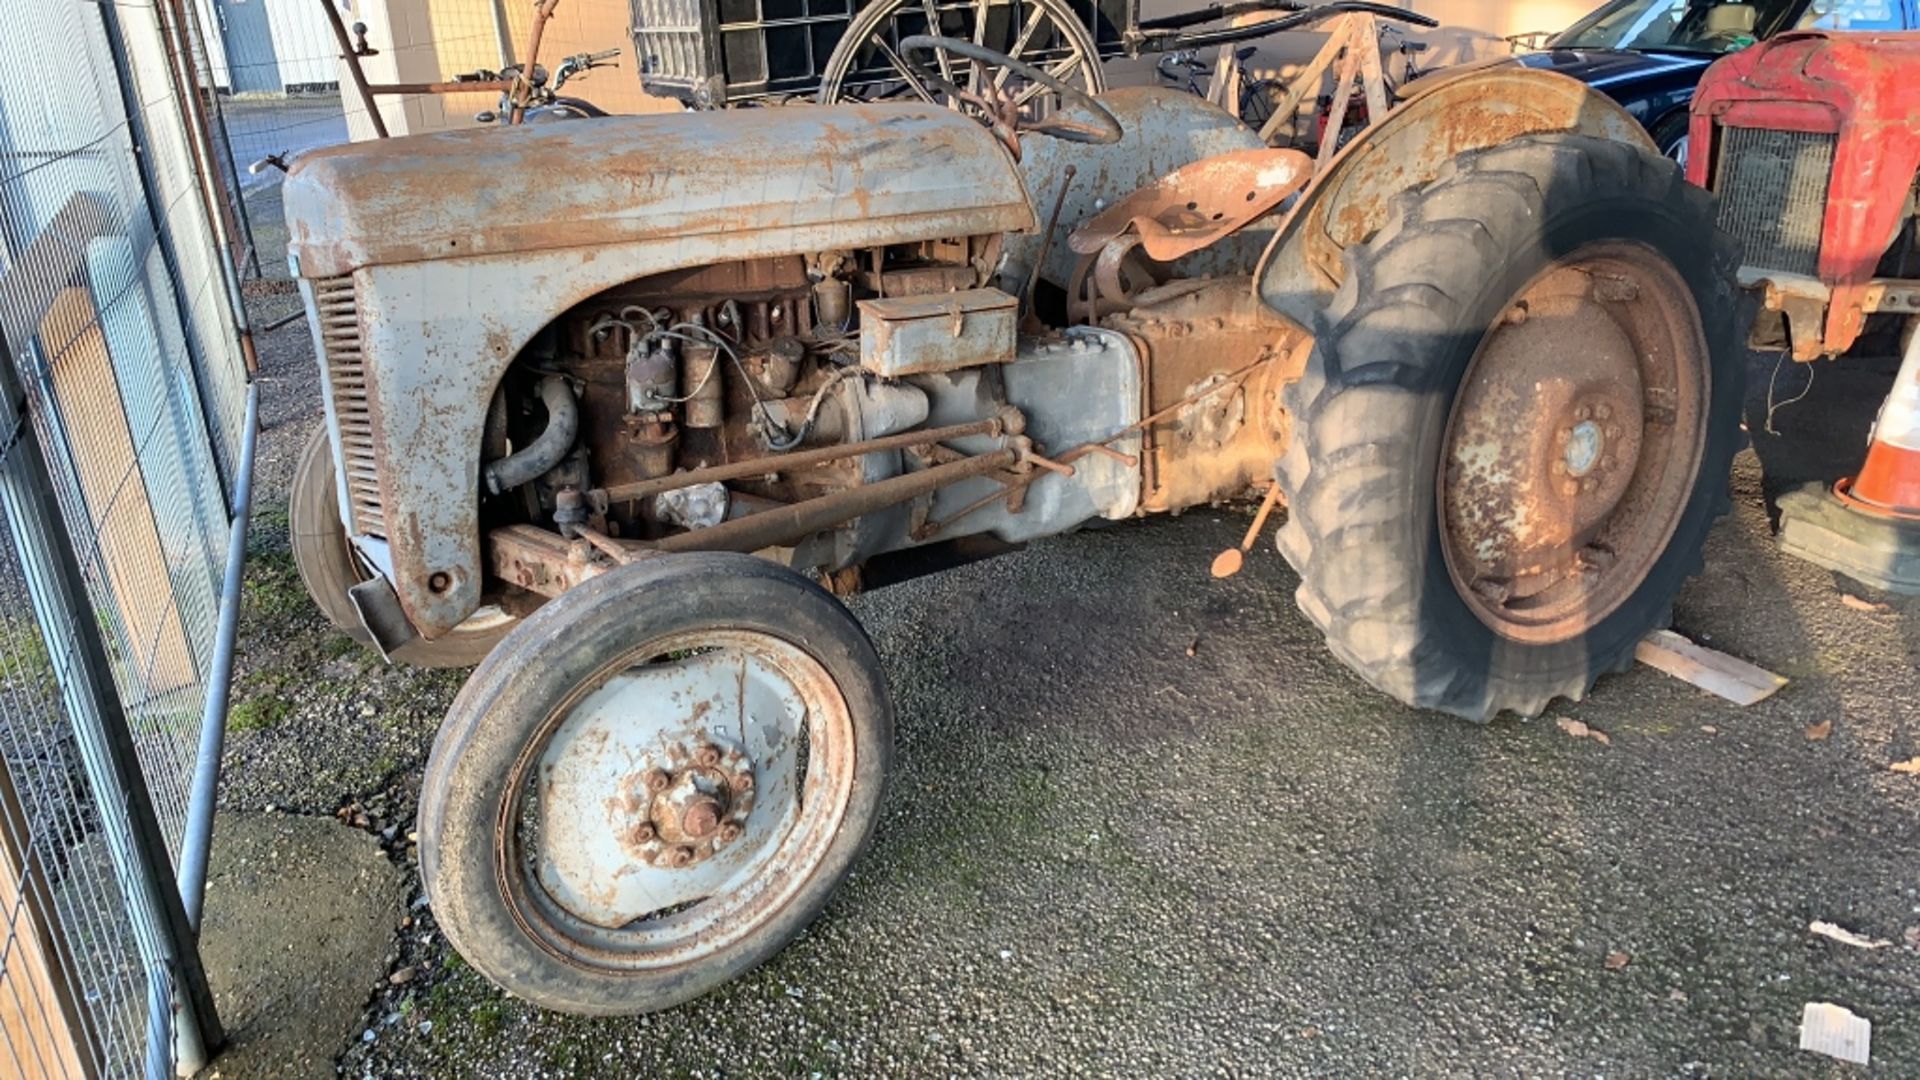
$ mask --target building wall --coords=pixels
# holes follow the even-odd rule
[[[363,62],[373,82],[428,82],[479,68],[496,69],[519,58],[530,31],[533,5],[525,0],[342,0],[349,17],[369,24],[369,42],[382,53]],[[549,68],[568,54],[621,47],[621,67],[597,72],[570,87],[603,108],[620,113],[678,111],[679,103],[645,94],[632,67],[628,0],[565,0],[546,30],[539,60]],[[1410,8],[1441,20],[1441,28],[1414,35],[1430,42],[1422,65],[1433,67],[1508,52],[1505,35],[1563,28],[1597,5],[1600,0],[1409,0]],[[383,100],[380,106],[393,135],[469,126],[475,113],[495,107],[494,94],[465,94]],[[1261,77],[1287,78],[1310,60],[1326,39],[1323,33],[1287,33],[1263,41],[1250,66]],[[1154,82],[1153,57],[1111,62],[1107,74],[1114,85],[1139,85]],[[1151,15],[1202,8],[1212,0],[1141,0]],[[346,105],[354,138],[370,138],[371,130],[349,90]],[[508,30],[503,48],[501,24]]]

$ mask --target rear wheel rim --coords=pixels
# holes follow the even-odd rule
[[[656,638],[604,667],[553,709],[512,770],[494,855],[512,915],[540,946],[572,965],[605,971],[647,971],[698,963],[739,944],[784,911],[826,860],[852,799],[855,759],[851,708],[825,667],[801,648],[769,634],[743,630],[703,630]]]
[[[1704,448],[1704,408],[1709,396],[1708,353],[1697,305],[1675,267],[1652,248],[1632,241],[1611,241],[1579,247],[1535,277],[1515,296],[1482,339],[1465,373],[1448,421],[1437,478],[1441,549],[1455,588],[1474,615],[1504,638],[1550,645],[1579,638],[1621,607],[1658,565],[1692,496]]]

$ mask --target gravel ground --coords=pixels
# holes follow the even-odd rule
[[[407,875],[414,915],[358,1026],[332,1047],[344,1076],[1177,1075],[1824,1075],[1842,1068],[1795,1049],[1802,1004],[1829,999],[1873,1019],[1876,1071],[1920,1076],[1920,862],[1920,778],[1887,767],[1920,754],[1920,603],[1872,596],[1844,601],[1833,576],[1774,551],[1757,455],[1738,460],[1734,514],[1713,534],[1706,576],[1688,587],[1675,609],[1679,630],[1793,678],[1774,699],[1739,710],[1645,667],[1603,681],[1592,699],[1481,727],[1411,712],[1381,698],[1331,659],[1290,599],[1297,579],[1267,544],[1225,583],[1208,577],[1209,560],[1245,529],[1245,510],[1205,511],[1062,537],[1003,558],[862,596],[852,604],[878,644],[898,704],[898,767],[872,849],[815,927],[760,971],[697,1003],[654,1017],[593,1021],[545,1014],[497,992],[445,946],[423,906],[409,830],[429,738],[462,676],[387,668],[326,629],[304,600],[285,551],[284,485],[319,406],[303,326],[264,340],[267,424],[243,643],[242,710],[227,754],[227,807],[338,816],[374,833]],[[1850,461],[1890,367],[1825,368],[1808,399],[1780,411],[1757,448],[1779,476]],[[1810,936],[1816,918],[1896,944],[1864,951]],[[1569,737],[1558,719],[1581,720],[1611,741]],[[1756,432],[1771,364],[1756,360]],[[1776,396],[1792,397],[1807,373],[1789,365]]]

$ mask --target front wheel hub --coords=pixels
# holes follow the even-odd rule
[[[743,834],[753,805],[752,763],[741,749],[723,747],[711,739],[703,739],[696,749],[676,744],[646,758],[642,769],[624,784],[626,804],[642,808],[641,818],[625,837],[628,849],[648,864],[684,868],[708,857]]]
[[[818,857],[848,781],[844,760],[821,754],[815,740],[833,736],[847,723],[843,704],[815,661],[790,644],[758,635],[715,632],[698,641],[661,649],[665,656],[618,671],[566,708],[541,754],[531,811],[520,825],[520,841],[548,915],[566,924],[632,933],[690,905],[715,913],[758,902],[782,888],[783,877]]]

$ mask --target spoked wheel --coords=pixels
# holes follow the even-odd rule
[[[290,544],[297,571],[316,606],[335,628],[363,644],[372,644],[347,591],[370,577],[350,544],[340,513],[331,450],[326,430],[322,427],[310,438],[298,462],[288,507]],[[431,641],[416,639],[394,651],[391,659],[417,668],[470,667],[480,662],[516,621],[497,606],[488,605],[444,636]]]
[[[1392,218],[1369,243],[1348,251],[1348,272],[1302,378],[1285,391],[1295,433],[1277,472],[1291,509],[1279,546],[1302,576],[1297,600],[1340,658],[1375,686],[1407,703],[1483,720],[1506,708],[1534,716],[1555,696],[1582,697],[1599,675],[1630,663],[1638,639],[1667,620],[1678,587],[1698,567],[1709,526],[1726,508],[1729,465],[1738,444],[1744,367],[1732,246],[1717,232],[1708,195],[1685,184],[1672,162],[1627,144],[1578,136],[1537,136],[1468,155],[1437,182],[1396,199]]]
[[[1013,0],[1009,3],[968,0],[877,0],[854,17],[825,65],[816,101],[825,104],[853,101],[905,100],[960,105],[941,96],[915,64],[908,61],[901,41],[916,34],[949,37],[972,43],[1036,68],[1085,93],[1096,94],[1107,89],[1093,36],[1066,0]],[[949,83],[977,94],[989,87],[1012,93],[1021,105],[1043,105],[1045,88],[1002,65],[939,53],[933,60],[934,73]]]
[[[1286,97],[1286,86],[1274,79],[1260,79],[1247,84],[1242,91],[1239,103],[1239,115],[1242,122],[1256,132],[1262,131],[1280,104]]]
[[[891,712],[876,655],[859,626],[840,603],[793,572],[747,555],[701,554],[666,557],[605,574],[551,601],[509,636],[462,690],[437,737],[422,790],[422,871],[438,919],[461,954],[505,989],[544,1007],[587,1014],[632,1014],[667,1008],[709,991],[769,958],[816,915],[871,833],[890,754]]]

